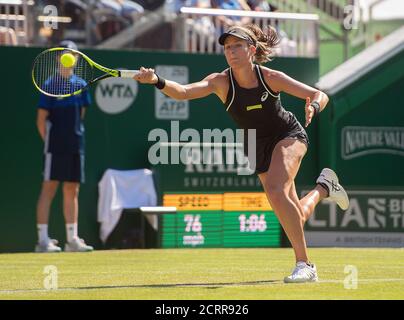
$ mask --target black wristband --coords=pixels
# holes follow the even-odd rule
[[[310,105],[314,108],[314,116],[317,116],[320,112],[320,106],[318,102],[317,101],[313,101]]]
[[[156,88],[158,88],[160,90],[164,88],[165,86],[165,84],[166,80],[155,73],[155,74],[157,77],[157,82],[154,84]]]

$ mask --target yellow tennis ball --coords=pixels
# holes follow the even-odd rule
[[[69,53],[66,53],[62,55],[60,59],[61,63],[65,68],[69,68],[73,67],[76,61],[76,59],[73,54]]]

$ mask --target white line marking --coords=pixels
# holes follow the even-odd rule
[[[221,283],[179,284],[139,284],[115,286],[111,285],[111,287],[105,286],[101,286],[97,289],[97,286],[91,287],[63,288],[59,288],[55,290],[39,289],[26,289],[4,290],[0,290],[0,294],[14,294],[23,293],[38,292],[55,293],[63,291],[91,290],[98,289],[103,290],[104,289],[138,289],[143,287],[146,288],[156,288],[163,289],[161,288],[195,287],[204,287],[221,286],[225,287],[232,286],[270,286],[274,284],[284,284],[283,280],[256,280],[258,281],[253,281],[245,283]],[[358,283],[387,282],[404,282],[404,278],[393,278],[389,279],[358,279]],[[316,283],[320,284],[325,283],[338,283],[342,284],[345,282],[342,280],[320,280]]]

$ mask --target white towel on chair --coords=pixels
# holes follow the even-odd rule
[[[123,209],[128,208],[137,208],[141,206],[157,206],[157,197],[152,176],[152,170],[144,169],[124,171],[107,169],[98,185],[99,190],[98,207],[98,222],[101,224],[100,229],[100,238],[104,244],[109,236],[117,224],[121,216]]]

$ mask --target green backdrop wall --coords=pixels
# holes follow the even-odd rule
[[[344,173],[344,183],[354,187],[398,187],[403,190],[404,172],[402,168],[404,149],[404,120],[402,91],[404,87],[404,51],[401,51],[387,61],[373,69],[365,75],[348,86],[331,96],[330,103],[321,116],[319,124],[320,151],[321,165],[329,165],[339,171]]]
[[[370,61],[369,71],[330,96],[330,103],[319,118],[319,167],[328,166],[338,172],[340,180],[350,196],[350,206],[346,212],[342,212],[332,204],[324,202],[317,207],[315,212],[306,224],[306,242],[311,246],[376,247],[404,247],[404,172],[403,168],[404,146],[404,104],[402,96],[404,85],[404,50],[401,49],[380,65],[375,65]]]

